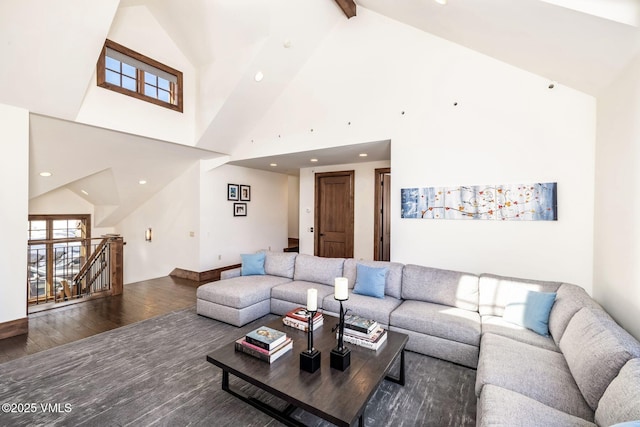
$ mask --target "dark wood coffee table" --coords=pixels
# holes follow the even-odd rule
[[[363,413],[367,403],[381,382],[385,379],[404,385],[404,350],[409,337],[405,334],[388,331],[387,341],[376,351],[363,348],[350,344],[346,344],[351,350],[351,365],[343,372],[330,367],[330,351],[337,345],[335,332],[331,332],[332,327],[339,322],[337,318],[325,315],[324,324],[314,332],[314,347],[321,352],[321,368],[313,374],[299,369],[300,353],[307,348],[307,333],[282,324],[281,317],[264,325],[286,332],[294,341],[293,350],[289,352],[271,364],[265,362],[244,353],[235,351],[235,340],[208,355],[206,360],[222,369],[222,389],[230,393],[289,426],[303,426],[300,422],[290,416],[297,407],[339,426],[351,426],[357,418],[359,426],[363,426]],[[229,387],[229,373],[285,401],[289,405],[283,410],[277,409],[253,397]],[[396,377],[389,375],[390,368],[399,355],[400,359],[399,373]]]

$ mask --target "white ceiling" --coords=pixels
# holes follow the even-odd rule
[[[296,75],[337,22],[347,19],[334,1],[328,0],[155,0],[103,0],[94,3],[83,0],[0,0],[0,103],[21,107],[31,111],[30,169],[30,198],[58,188],[67,187],[82,196],[105,212],[103,226],[114,225],[198,159],[214,158],[233,151],[235,142],[251,130]],[[640,54],[640,0],[450,0],[443,6],[432,0],[356,0],[357,5],[549,79],[597,97],[633,58]],[[97,56],[120,10],[130,7],[146,7],[195,68],[198,75],[198,100],[193,144],[201,149],[74,123],[90,86],[95,85],[93,78]],[[245,166],[274,170],[264,164],[278,163],[284,174],[309,165],[309,159],[316,156],[321,162],[347,163],[347,158],[353,154],[347,146],[331,149],[237,162]],[[258,66],[266,74],[257,91],[253,77]],[[46,182],[37,174],[46,168],[55,174]],[[136,181],[144,176],[149,182],[143,191]],[[292,42],[291,48],[282,47],[286,39]],[[371,143],[378,148],[388,143]]]
[[[390,149],[391,143],[388,139],[387,141],[382,141],[358,144],[292,153],[281,155],[269,156],[229,162],[229,164],[251,168],[297,176],[301,168],[358,163],[381,161],[390,159]],[[316,159],[315,163],[310,159]],[[361,154],[366,154],[366,156],[361,156]]]
[[[356,0],[357,4],[398,21],[472,49],[517,67],[534,73],[591,95],[596,96],[614,80],[620,72],[640,51],[640,1],[636,0],[449,0],[447,5],[441,5],[432,0]]]

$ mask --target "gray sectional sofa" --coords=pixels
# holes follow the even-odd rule
[[[225,271],[220,281],[200,286],[197,291],[197,314],[240,326],[270,313],[281,315],[296,307],[306,305],[307,289],[318,289],[318,305],[325,313],[336,315],[340,304],[333,298],[335,277],[347,277],[351,289],[345,307],[362,316],[374,319],[389,329],[409,334],[407,349],[477,369],[476,390],[478,401],[477,425],[482,426],[607,426],[640,419],[640,344],[614,321],[582,288],[571,284],[510,278],[489,274],[480,275],[398,263],[335,258],[321,258],[304,254],[265,252],[264,275],[241,276],[240,269]],[[549,336],[545,336],[506,320],[505,312],[512,301],[522,301],[530,291],[556,294],[548,319]],[[385,269],[384,299],[353,293],[357,278],[358,264]]]

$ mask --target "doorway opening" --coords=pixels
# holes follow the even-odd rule
[[[338,258],[352,258],[354,253],[354,184],[355,170],[338,172],[316,173],[315,178],[315,243],[314,252],[316,256]]]
[[[391,168],[375,169],[375,189],[374,234],[374,260],[381,261],[390,261],[390,254],[391,215],[390,211],[391,201]]]

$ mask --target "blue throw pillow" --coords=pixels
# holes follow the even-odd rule
[[[548,325],[550,313],[556,297],[556,293],[547,293],[543,292],[527,291],[523,299],[507,304],[504,311],[503,319],[511,323],[517,324],[532,330],[537,333],[544,336],[549,336],[549,332]]]
[[[386,275],[388,270],[388,267],[379,268],[371,267],[361,264],[357,264],[357,277],[353,292],[357,294],[365,295],[380,298],[384,298],[385,292]]]
[[[258,275],[265,275],[264,265],[265,261],[265,253],[263,252],[253,254],[241,254],[242,262],[241,276]]]

